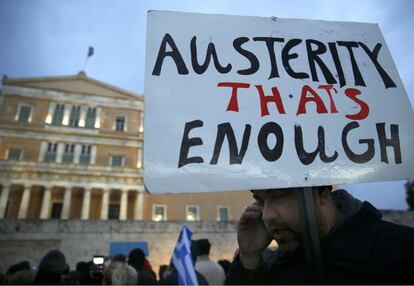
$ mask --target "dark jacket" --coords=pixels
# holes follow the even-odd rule
[[[364,202],[357,212],[339,225],[321,240],[321,245],[325,276],[325,283],[330,284],[414,284],[414,229],[381,220],[382,214],[368,202]],[[287,255],[275,250],[273,256],[260,263],[259,267],[254,271],[245,270],[238,256],[233,262],[230,270],[229,279],[229,284],[301,284],[310,283],[309,279],[306,274],[306,268],[305,257],[302,251]]]

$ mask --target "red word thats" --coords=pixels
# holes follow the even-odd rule
[[[339,112],[334,99],[333,95],[339,92],[331,85],[319,85],[316,90],[308,85],[304,85],[302,88],[296,114],[298,116],[303,114],[307,114],[308,103],[311,102],[316,105],[316,110],[317,114],[335,113]],[[271,95],[266,95],[262,85],[255,85],[260,103],[261,111],[261,117],[270,115],[268,107],[269,104],[274,104],[279,114],[286,114],[283,102],[282,97],[277,87],[271,87]],[[352,120],[361,120],[366,118],[369,114],[369,108],[368,104],[359,98],[361,91],[355,88],[346,88],[344,91],[344,95],[359,105],[360,109],[356,114],[346,114],[345,117]],[[230,82],[219,82],[217,86],[231,88],[231,94],[226,111],[239,112],[239,105],[238,101],[239,89],[250,89],[250,83]],[[326,93],[329,99],[329,105],[326,105],[320,95],[321,92]]]

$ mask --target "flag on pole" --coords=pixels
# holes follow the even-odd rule
[[[94,48],[90,46],[88,50],[87,58],[91,57],[94,53]]]
[[[181,231],[176,245],[173,254],[172,261],[174,265],[177,270],[178,276],[178,285],[198,285],[198,281],[196,277],[193,260],[191,254],[191,243],[192,231],[184,224]]]

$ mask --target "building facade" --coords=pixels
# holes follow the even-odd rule
[[[171,220],[216,220],[220,221],[237,220],[245,206],[251,201],[251,194],[247,191],[199,194],[151,195],[145,192],[143,181],[142,149],[143,143],[143,96],[110,85],[88,77],[83,71],[74,76],[11,79],[3,76],[3,88],[0,98],[0,218],[37,219],[125,219],[162,221]]]

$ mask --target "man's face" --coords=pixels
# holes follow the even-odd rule
[[[298,192],[293,189],[279,189],[275,190],[256,190],[253,195],[256,201],[256,204],[263,207],[262,214],[262,219],[271,236],[275,239],[281,249],[283,249],[289,252],[296,250],[302,243],[301,230],[301,224],[298,203]]]

